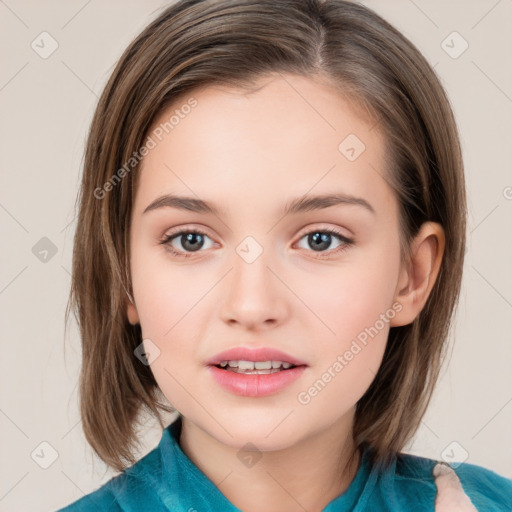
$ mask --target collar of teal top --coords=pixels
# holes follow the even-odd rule
[[[214,483],[196,466],[182,450],[179,444],[182,425],[182,420],[179,416],[175,421],[166,428],[159,445],[161,455],[162,479],[165,484],[158,487],[157,491],[162,501],[170,510],[197,511],[206,510],[228,512],[242,512],[225,497]],[[333,500],[324,508],[322,512],[333,512],[341,510],[364,510],[366,502],[376,484],[377,473],[370,471],[369,454],[365,449],[362,455],[360,465],[356,474],[348,489],[344,493]]]

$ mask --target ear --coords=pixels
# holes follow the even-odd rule
[[[140,323],[140,322],[137,310],[135,305],[129,297],[126,297],[126,310],[129,323],[133,325]]]
[[[433,222],[426,222],[421,227],[417,235],[411,243],[411,258],[409,262],[404,262],[401,267],[394,299],[402,305],[402,309],[398,312],[390,323],[392,327],[406,325],[412,323],[422,310],[436,281],[440,269],[445,246],[445,234],[441,225]]]

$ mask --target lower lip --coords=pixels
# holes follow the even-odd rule
[[[296,380],[301,376],[307,366],[300,366],[274,373],[268,374],[253,374],[255,375],[237,373],[227,370],[221,369],[215,366],[209,366],[209,369],[214,379],[225,389],[237,395],[243,396],[258,397],[273,395],[279,392]]]

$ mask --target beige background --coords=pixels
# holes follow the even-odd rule
[[[0,214],[3,247],[0,274],[0,302],[2,337],[0,416],[1,441],[0,466],[0,511],[52,511],[90,492],[112,476],[84,442],[77,406],[77,381],[81,348],[74,323],[65,341],[63,317],[70,282],[71,250],[75,226],[73,207],[78,186],[84,139],[99,94],[123,49],[165,3],[160,0],[119,1],[80,0],[62,1],[0,0],[1,45],[0,94],[1,165]],[[512,206],[511,145],[512,119],[511,0],[447,1],[408,0],[374,1],[363,2],[387,18],[417,45],[438,72],[451,98],[460,127],[466,166],[469,200],[469,246],[452,358],[414,442],[407,451],[436,459],[446,457],[482,465],[512,479],[512,344],[511,335],[512,301]],[[456,59],[446,53],[441,43],[455,30],[468,42],[469,48]],[[45,30],[59,43],[56,51],[44,60],[30,45]],[[43,262],[35,254],[45,236],[57,251]],[[145,440],[145,451],[153,448],[161,436],[157,428],[151,428]],[[450,35],[451,53],[462,49],[463,40]]]

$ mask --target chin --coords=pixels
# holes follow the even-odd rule
[[[234,420],[232,419],[226,427],[227,433],[219,424],[210,425],[209,432],[215,436],[219,442],[238,450],[249,449],[246,445],[250,443],[256,447],[259,451],[276,451],[285,449],[289,447],[299,440],[300,436],[300,431],[295,423],[287,420],[283,421],[286,416],[281,413],[278,419],[270,416],[265,420],[261,418],[254,419],[249,423],[242,418]]]

